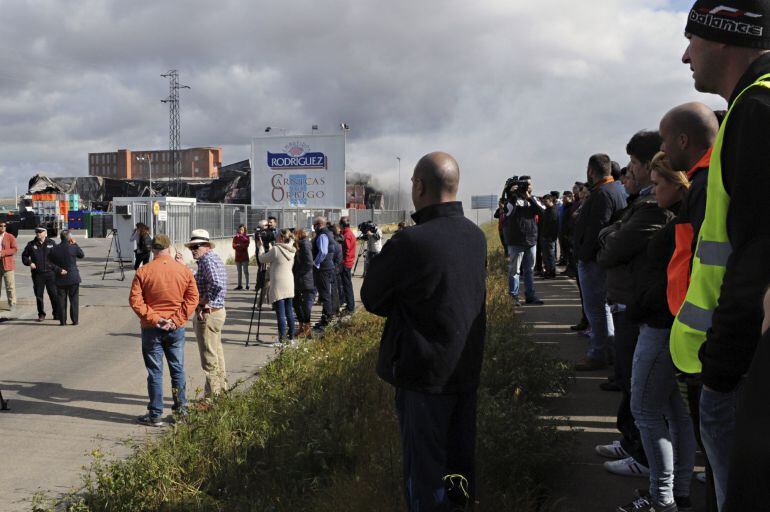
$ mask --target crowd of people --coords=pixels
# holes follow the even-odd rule
[[[509,290],[515,307],[521,305],[518,276],[524,276],[524,304],[543,304],[534,291],[535,249],[542,253],[542,277],[554,277],[554,240],[558,240],[566,275],[576,278],[584,316],[572,328],[590,339],[586,355],[574,365],[577,372],[601,370],[612,364],[613,372],[601,389],[621,392],[616,422],[620,437],[595,447],[598,455],[608,458],[604,468],[616,475],[648,477],[650,486],[616,508],[620,512],[671,512],[692,510],[690,488],[698,445],[705,456],[705,472],[694,475],[705,484],[708,511],[768,510],[766,433],[770,423],[766,401],[768,357],[767,317],[763,328],[763,298],[769,316],[770,292],[764,295],[770,282],[770,220],[762,198],[770,188],[770,155],[764,136],[770,123],[770,38],[752,33],[735,33],[728,24],[704,23],[701,12],[714,12],[714,2],[697,0],[685,28],[689,44],[681,60],[692,69],[696,90],[721,95],[728,103],[728,111],[713,111],[703,103],[686,103],[670,109],[661,119],[656,129],[636,132],[625,145],[629,164],[621,169],[607,154],[593,154],[587,161],[585,182],[577,182],[570,193],[533,196],[530,176],[510,178],[496,214],[509,263]],[[741,2],[756,16],[732,9],[729,21],[770,18],[770,1]],[[757,26],[770,28],[764,20]]]

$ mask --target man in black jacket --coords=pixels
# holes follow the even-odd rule
[[[322,306],[322,317],[314,327],[316,331],[323,331],[331,322],[334,313],[332,291],[333,293],[335,266],[336,244],[331,233],[327,227],[326,217],[319,216],[314,219],[313,224],[315,235],[312,246],[314,269],[313,273],[315,284]]]
[[[587,172],[588,181],[591,187],[591,192],[582,207],[574,227],[574,238],[575,250],[578,260],[579,283],[581,288],[584,309],[591,329],[590,349],[585,357],[574,366],[577,371],[588,371],[601,369],[607,365],[609,339],[614,335],[614,327],[607,299],[606,271],[595,261],[599,246],[599,232],[609,225],[626,205],[626,198],[622,185],[611,177],[611,159],[605,154],[595,154],[588,159]]]
[[[48,261],[49,255],[55,246],[55,242],[47,236],[47,230],[42,227],[35,228],[36,237],[28,243],[22,254],[22,263],[31,268],[34,292],[36,299],[38,314],[38,322],[42,322],[46,317],[44,306],[44,292],[47,292],[51,303],[53,318],[58,319],[59,311],[53,266]]]
[[[530,176],[520,176],[517,184],[513,184],[509,192],[505,215],[504,234],[509,256],[509,294],[513,297],[515,306],[520,305],[519,293],[520,277],[520,270],[523,271],[526,304],[544,304],[535,294],[533,273],[534,269],[538,237],[538,229],[536,217],[544,212],[544,208],[537,198],[532,195],[532,185]]]
[[[555,278],[556,274],[556,243],[558,236],[558,226],[559,222],[558,215],[558,209],[556,205],[556,200],[553,195],[547,195],[543,197],[543,202],[545,209],[541,217],[541,220],[539,248],[542,255],[544,270],[544,278],[548,279]]]
[[[67,304],[69,300],[69,312],[72,325],[78,325],[79,295],[79,285],[81,281],[76,259],[84,258],[84,253],[71,236],[69,230],[61,230],[60,235],[61,243],[51,250],[49,258],[55,278],[55,283],[57,288],[60,326],[66,325],[67,311]]]
[[[661,146],[661,138],[658,131],[642,131],[635,133],[625,148],[630,159],[624,184],[630,202],[618,221],[601,231],[599,238],[600,247],[596,260],[606,272],[607,298],[610,305],[615,335],[615,355],[614,366],[615,382],[622,392],[621,400],[618,408],[616,425],[623,437],[611,444],[596,446],[597,454],[617,460],[605,462],[604,466],[609,472],[625,476],[636,476],[649,473],[648,463],[642,444],[640,435],[630,408],[632,363],[639,333],[639,324],[628,317],[626,308],[635,301],[636,278],[645,261],[648,244],[653,235],[661,229],[673,215],[659,207],[652,192],[651,163]]]
[[[762,311],[762,294],[770,279],[770,211],[765,203],[770,187],[770,145],[766,139],[770,123],[770,87],[752,84],[770,72],[770,2],[766,0],[735,0],[728,9],[716,0],[697,0],[691,11],[686,28],[689,44],[681,60],[692,69],[695,88],[699,91],[718,94],[727,101],[730,110],[721,128],[723,145],[720,154],[715,154],[709,172],[709,181],[715,177],[717,156],[721,165],[721,183],[708,184],[706,215],[701,231],[702,237],[706,226],[724,226],[731,251],[724,265],[724,277],[720,283],[714,283],[693,274],[690,289],[718,286],[718,297],[704,341],[699,351],[703,388],[700,405],[701,435],[714,472],[717,500],[723,504],[727,485],[745,485],[729,476],[728,461],[734,445],[735,411],[739,391],[761,335]],[[766,432],[762,439],[742,438],[739,443],[750,443],[752,452],[766,464],[770,456]],[[722,213],[709,215],[709,202],[725,193],[730,197]],[[767,407],[765,402],[754,407]],[[759,489],[751,486],[746,492]]]
[[[451,505],[463,507],[475,494],[474,469],[476,393],[479,382],[486,325],[485,312],[486,241],[482,232],[463,215],[462,203],[456,201],[460,169],[449,154],[439,152],[426,155],[416,165],[412,179],[412,197],[416,212],[413,217],[417,225],[395,234],[373,261],[362,286],[361,300],[368,311],[387,318],[381,341],[377,372],[382,379],[394,385],[403,447],[405,493],[409,511],[449,511]],[[462,240],[463,251],[455,251],[456,240]],[[462,495],[461,488],[467,488],[469,496]]]

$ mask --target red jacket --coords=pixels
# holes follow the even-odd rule
[[[356,256],[356,251],[357,243],[356,238],[351,229],[349,227],[343,229],[342,233],[344,237],[345,246],[346,246],[345,256],[342,263],[344,267],[352,270]]]
[[[248,234],[241,234],[239,233],[234,236],[233,240],[232,245],[235,250],[235,262],[245,262],[249,261],[248,251],[250,244],[250,239]]]
[[[12,271],[15,270],[14,256],[17,252],[17,245],[15,237],[6,231],[2,240],[2,245],[0,248],[0,259],[2,262],[2,270]]]

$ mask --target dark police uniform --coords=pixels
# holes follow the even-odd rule
[[[22,261],[24,265],[29,266],[33,263],[37,267],[31,270],[34,291],[37,305],[38,315],[45,317],[44,300],[44,291],[47,291],[52,307],[54,319],[58,319],[59,313],[56,284],[55,283],[54,269],[49,260],[49,256],[56,245],[54,241],[47,237],[42,243],[36,236],[35,239],[29,242],[26,246],[22,254]]]

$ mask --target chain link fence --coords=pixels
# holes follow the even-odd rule
[[[212,238],[228,238],[233,236],[240,225],[245,225],[249,233],[254,230],[258,222],[271,216],[276,217],[278,227],[312,229],[312,219],[317,216],[323,216],[333,223],[338,222],[341,216],[341,210],[276,210],[252,207],[247,205],[197,203],[193,205],[169,205],[167,221],[158,224],[158,231],[166,233],[173,242],[188,241],[192,229],[206,229]],[[348,214],[352,227],[366,221],[372,221],[376,224],[394,224],[407,220],[407,212],[391,210],[349,210]]]

